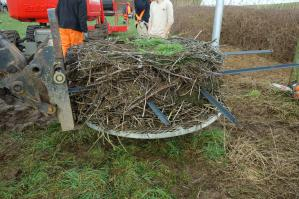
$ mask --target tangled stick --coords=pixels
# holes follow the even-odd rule
[[[221,98],[219,88],[222,80],[217,77],[211,76],[211,72],[219,72],[223,63],[223,54],[213,47],[210,42],[197,41],[192,39],[180,38],[172,38],[167,41],[167,45],[178,44],[182,46],[184,51],[170,55],[163,55],[151,50],[142,51],[131,43],[103,40],[85,44],[81,46],[77,46],[71,49],[71,54],[75,61],[67,66],[68,71],[68,78],[77,86],[85,88],[82,92],[73,94],[71,97],[77,122],[82,123],[89,121],[106,129],[123,130],[156,130],[172,128],[179,126],[188,127],[202,122],[215,112],[206,100],[202,99],[200,95],[200,89],[204,88],[216,97]],[[160,109],[170,122],[171,126],[164,126],[155,114],[147,105],[148,100],[153,101]]]

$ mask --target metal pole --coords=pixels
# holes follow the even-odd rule
[[[213,32],[212,36],[213,46],[218,47],[219,47],[220,41],[221,32],[222,22],[224,7],[224,0],[217,0],[216,4],[214,20]]]
[[[59,31],[59,27],[58,22],[55,11],[55,8],[52,8],[47,10],[48,14],[49,21],[53,43],[55,51],[55,58],[58,59],[63,62],[63,58],[64,59],[62,50],[61,45],[61,40]]]
[[[296,50],[295,52],[294,63],[299,64],[299,40],[298,38]],[[299,68],[294,68],[293,71],[293,75],[292,79],[298,82],[299,84]]]
[[[50,97],[51,102],[57,105],[58,109],[57,115],[63,131],[73,130],[75,127],[71,104],[68,89],[64,68],[64,58],[61,46],[61,40],[59,30],[59,26],[57,18],[55,13],[55,9],[48,9],[48,15],[53,43],[48,45],[53,46],[54,53],[53,58],[54,58],[53,63],[54,67],[50,69],[50,73],[53,73],[53,81],[47,79],[47,81],[51,82],[48,87],[48,93]]]
[[[226,56],[241,55],[245,55],[260,54],[271,54],[274,52],[271,50],[248,50],[250,51],[245,51],[229,52],[224,52],[225,57]]]

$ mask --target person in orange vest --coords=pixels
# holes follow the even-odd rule
[[[137,32],[140,37],[148,37],[148,24],[150,16],[150,0],[134,0],[135,10],[135,17]]]
[[[130,3],[128,1],[125,5],[123,13],[124,23],[128,23],[127,22],[129,18],[132,14],[132,8]]]
[[[59,29],[61,38],[61,42],[63,54],[65,57],[69,48],[75,45],[79,45],[83,43],[84,39],[88,40],[88,33],[87,35],[88,30],[87,25],[87,9],[86,0],[59,0],[57,6],[56,10],[56,14],[58,19]]]

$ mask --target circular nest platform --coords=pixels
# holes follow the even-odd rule
[[[155,39],[138,39],[130,41],[108,40],[97,41],[72,48],[69,54],[67,67],[68,71],[68,78],[78,91],[71,94],[72,106],[77,123],[86,123],[90,128],[113,135],[139,139],[152,139],[165,138],[188,134],[198,131],[216,121],[220,115],[201,95],[201,89],[206,90],[221,101],[221,94],[219,90],[222,82],[220,78],[213,75],[221,70],[223,62],[223,54],[213,47],[211,43],[182,38],[172,38],[167,40]]]

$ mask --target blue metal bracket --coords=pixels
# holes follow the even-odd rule
[[[224,52],[225,57],[226,56],[239,55],[247,55],[262,54],[271,54],[274,52],[271,50],[248,50],[250,51],[245,51],[229,52]]]
[[[211,95],[206,91],[205,90],[201,90],[201,94],[213,105],[231,122],[235,124],[237,124],[237,120],[235,116],[226,108]]]
[[[155,104],[153,101],[148,101],[147,104],[158,118],[161,122],[162,123],[166,126],[169,126],[170,124],[169,120],[168,120],[167,116],[164,115],[161,111]]]
[[[281,64],[283,65],[266,66],[251,68],[247,68],[232,70],[226,70],[219,73],[219,75],[235,75],[243,73],[257,72],[266,71],[281,69],[294,68],[299,67],[299,64]]]
[[[92,87],[87,87],[89,86],[85,87],[79,87],[81,86],[77,87],[72,87],[68,88],[69,95],[70,94],[74,94],[83,92],[92,90]]]
[[[79,93],[86,90],[87,89],[85,89],[81,87],[70,87],[69,89],[68,87],[69,94],[72,94]]]

